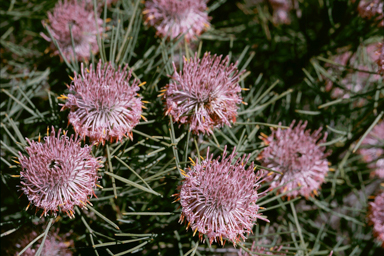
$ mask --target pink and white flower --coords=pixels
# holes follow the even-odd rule
[[[174,121],[182,124],[186,123],[190,125],[190,130],[196,134],[203,133],[213,133],[212,129],[226,125],[230,126],[236,120],[238,105],[243,101],[240,94],[241,90],[239,83],[240,76],[246,71],[239,72],[237,68],[237,62],[229,64],[229,58],[228,56],[222,60],[222,56],[212,56],[207,52],[201,60],[196,55],[189,60],[184,58],[183,70],[178,73],[174,63],[174,73],[170,82],[165,88],[164,97],[166,100],[166,115],[171,115]]]
[[[81,147],[79,137],[72,135],[69,138],[65,133],[61,134],[61,128],[56,135],[53,127],[50,135],[45,137],[43,142],[26,139],[29,145],[25,149],[29,156],[26,156],[19,152],[19,162],[22,169],[20,173],[21,183],[21,189],[28,198],[31,204],[43,210],[45,217],[49,211],[56,216],[59,210],[66,213],[70,218],[74,216],[73,206],[84,207],[94,192],[93,188],[96,187],[97,181],[99,177],[97,173],[98,168],[102,167],[99,160],[91,155],[91,147],[87,146]]]
[[[266,180],[271,182],[270,187],[271,190],[276,188],[279,193],[289,192],[285,195],[289,198],[296,197],[300,195],[307,197],[317,194],[317,189],[319,189],[329,170],[327,158],[328,153],[325,152],[326,147],[319,144],[326,142],[327,133],[322,137],[321,132],[321,128],[313,132],[306,130],[307,122],[300,121],[294,128],[295,122],[294,120],[288,129],[281,129],[273,130],[270,136],[263,136],[262,139],[266,146],[258,158],[263,166],[282,173],[282,174],[271,172]]]
[[[185,39],[189,41],[194,39],[210,27],[209,19],[210,20],[209,16],[208,18],[206,0],[147,0],[145,3],[145,8],[143,12],[145,16],[145,23],[156,28],[157,32],[156,34],[162,37],[173,39],[185,33]]]
[[[64,56],[68,60],[74,60],[76,54],[76,60],[88,60],[93,52],[95,55],[99,50],[96,36],[98,32],[97,29],[97,23],[99,28],[99,33],[102,33],[102,25],[103,21],[99,18],[95,22],[95,15],[93,9],[87,7],[85,2],[81,2],[74,0],[66,0],[62,1],[59,1],[55,6],[52,12],[48,12],[48,21],[42,21],[43,25],[47,26],[51,32],[53,37],[57,42]],[[50,47],[55,55],[59,55],[59,51],[54,44],[49,36],[41,33],[41,36],[46,40],[52,43]],[[71,26],[74,45],[73,48],[70,27]],[[74,55],[73,49],[75,49],[75,53]]]
[[[384,2],[381,0],[361,0],[359,3],[358,7],[358,11],[359,13],[362,18],[370,19],[374,18],[378,21],[381,21],[378,26],[384,26]]]
[[[372,168],[373,170],[372,174],[384,180],[384,121],[382,121],[375,125],[375,126],[372,130],[364,139],[361,144],[361,149],[359,149],[359,152],[362,156],[364,161],[368,163],[368,167]]]
[[[101,59],[94,70],[91,63],[90,70],[86,69],[81,63],[81,74],[75,74],[69,89],[73,94],[61,97],[67,100],[62,109],[69,109],[70,111],[68,118],[77,133],[82,137],[89,137],[92,142],[100,142],[104,144],[108,140],[112,142],[113,140],[120,141],[127,135],[132,139],[132,129],[139,123],[141,116],[143,103],[137,93],[139,90],[139,83],[136,79],[130,82],[131,75],[131,71],[127,71],[127,64],[122,70],[120,66],[117,70],[109,63],[102,64]]]
[[[382,192],[376,196],[374,202],[370,202],[369,205],[370,206],[369,213],[369,220],[370,222],[373,226],[373,233],[377,240],[382,243],[382,247],[384,248],[384,192]]]
[[[262,214],[258,213],[260,208],[256,203],[264,194],[257,191],[260,187],[261,180],[264,176],[261,171],[255,174],[253,161],[248,168],[246,165],[250,156],[245,155],[236,159],[236,155],[235,150],[227,157],[226,146],[222,158],[213,159],[213,154],[209,155],[209,148],[207,152],[206,159],[201,162],[193,162],[193,166],[187,169],[183,183],[180,188],[179,194],[175,194],[180,201],[182,208],[180,222],[186,221],[188,223],[187,230],[190,226],[195,235],[197,231],[201,234],[199,236],[202,240],[204,233],[208,237],[210,244],[214,241],[224,244],[223,239],[226,239],[235,243],[241,239],[245,239],[244,234],[252,232],[252,228],[255,221],[259,219],[269,222]]]

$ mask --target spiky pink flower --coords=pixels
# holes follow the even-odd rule
[[[301,16],[301,12],[298,5],[298,1],[296,0],[269,0],[270,3],[273,9],[273,22],[276,24],[282,24],[280,23],[286,24],[290,24],[291,22],[291,18],[290,20],[289,14],[291,10],[296,9],[296,11],[299,18]]]
[[[261,208],[256,204],[257,200],[265,194],[256,192],[260,187],[262,173],[254,174],[254,166],[253,161],[248,168],[245,167],[250,157],[245,155],[236,159],[235,149],[228,157],[225,146],[222,158],[213,159],[213,154],[209,155],[209,147],[206,159],[199,163],[193,163],[193,167],[187,168],[188,172],[184,173],[185,178],[179,192],[178,196],[182,207],[180,222],[186,221],[195,234],[199,230],[199,236],[202,240],[203,234],[207,235],[210,243],[214,241],[223,244],[223,239],[227,239],[235,244],[240,238],[245,239],[244,233],[251,233],[254,222],[259,219],[269,222],[263,215],[257,212]]]
[[[43,248],[41,255],[48,256],[71,256],[72,252],[68,248],[69,244],[73,241],[69,242],[64,241],[58,234],[58,230],[50,232],[49,233],[44,243]],[[26,246],[34,239],[37,237],[37,232],[33,231],[22,239],[20,239],[16,245],[18,247],[22,250]],[[35,243],[32,247],[28,248],[22,255],[29,256],[34,256],[38,250],[41,245],[40,243]],[[16,253],[15,256],[20,254]]]
[[[238,256],[256,256],[260,254],[263,255],[274,255],[285,256],[286,254],[282,252],[280,252],[282,247],[283,246],[275,246],[270,248],[270,249],[264,246],[256,246],[255,242],[253,242],[250,251],[253,253],[251,254],[241,249],[240,249],[238,253]]]
[[[377,58],[376,62],[378,66],[378,71],[381,76],[384,76],[384,42],[380,42],[382,43],[378,43],[377,48],[376,54],[378,55],[378,60]]]
[[[44,137],[44,142],[37,142],[26,139],[29,145],[25,149],[29,156],[25,156],[19,151],[19,162],[22,169],[20,173],[21,183],[21,189],[28,198],[31,204],[43,210],[43,215],[47,216],[48,210],[56,216],[59,209],[71,217],[74,215],[73,208],[75,206],[84,207],[89,197],[94,193],[93,189],[96,185],[98,179],[97,170],[102,166],[97,158],[91,156],[91,147],[88,146],[80,147],[80,137],[61,135],[61,128],[56,135],[53,127],[49,136]]]
[[[300,195],[307,197],[312,196],[312,192],[316,195],[329,169],[326,157],[329,154],[325,152],[325,146],[321,146],[320,143],[326,142],[327,132],[322,139],[321,128],[315,131],[311,134],[311,130],[305,130],[308,121],[302,122],[301,120],[294,128],[295,122],[293,120],[289,128],[273,130],[271,135],[262,137],[266,146],[258,158],[265,167],[269,168],[282,173],[282,174],[271,172],[267,181],[271,181],[270,190],[279,187],[277,191],[281,193],[289,191],[286,195],[288,198]]]
[[[361,0],[359,3],[358,7],[358,11],[361,17],[369,19],[376,18],[377,21],[381,21],[378,26],[384,26],[384,10],[383,12],[384,6],[384,2],[381,0]]]
[[[334,62],[342,66],[331,65],[327,64],[329,75],[337,79],[343,75],[345,76],[338,81],[339,87],[334,86],[334,82],[330,79],[326,78],[327,82],[325,89],[331,92],[331,98],[350,98],[381,79],[379,74],[371,74],[368,72],[372,71],[372,67],[377,60],[376,54],[377,44],[361,45],[356,52],[348,51],[344,51],[340,49],[337,50],[341,53],[331,58]],[[343,66],[349,66],[360,70],[362,71],[355,71],[351,72],[344,67]],[[358,106],[364,103],[365,99],[359,99]],[[365,57],[367,54],[368,58]]]
[[[166,115],[171,115],[175,122],[190,124],[190,130],[197,134],[202,133],[213,133],[212,128],[226,125],[230,126],[230,122],[235,122],[236,120],[238,106],[242,101],[240,93],[241,89],[239,82],[240,75],[246,70],[239,72],[236,66],[238,62],[229,64],[229,55],[222,62],[222,56],[212,56],[207,52],[202,59],[197,58],[197,54],[190,60],[184,59],[183,71],[178,72],[174,63],[174,73],[170,82],[166,87],[164,97],[166,100]]]
[[[53,37],[57,42],[65,58],[69,60],[74,60],[75,56],[77,60],[89,60],[91,52],[96,53],[99,51],[96,37],[97,33],[97,26],[93,9],[87,7],[85,2],[81,2],[74,0],[65,0],[58,2],[52,12],[48,12],[48,21],[46,25],[51,32]],[[51,48],[54,52],[55,55],[59,55],[59,51],[54,44],[49,36],[41,33],[41,36],[47,41],[51,42]],[[102,19],[98,18],[97,21],[99,28],[99,33],[102,33]],[[72,26],[72,33],[74,44],[74,48],[72,42],[70,26]],[[46,21],[42,21],[43,25],[45,25]],[[75,54],[74,56],[73,48],[75,49]]]
[[[364,139],[361,144],[361,148],[359,152],[362,156],[365,162],[367,162],[370,168],[375,169],[372,173],[380,178],[384,179],[384,121],[382,121],[375,125],[375,126],[372,130]]]
[[[68,118],[77,133],[83,137],[87,136],[92,141],[97,142],[114,141],[112,140],[120,141],[127,134],[132,140],[132,129],[139,123],[142,111],[142,102],[137,93],[139,89],[138,81],[129,82],[131,75],[131,71],[127,71],[127,64],[122,70],[120,66],[116,71],[109,62],[103,65],[100,59],[95,71],[90,64],[90,71],[81,64],[81,74],[75,74],[69,89],[73,94],[61,97],[67,100],[62,109],[71,109]]]
[[[145,3],[145,8],[143,12],[146,20],[145,23],[156,28],[157,32],[156,34],[162,37],[173,39],[185,33],[185,38],[187,41],[192,40],[209,28],[210,24],[208,15],[206,11],[207,9],[206,0],[147,0]]]
[[[377,240],[382,243],[382,247],[384,248],[384,192],[382,192],[376,196],[374,202],[370,202],[369,205],[370,205],[369,218],[370,222],[373,226],[373,233]]]

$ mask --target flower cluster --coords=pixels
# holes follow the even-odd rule
[[[271,172],[267,181],[271,181],[270,189],[278,188],[278,192],[282,193],[289,192],[285,195],[289,198],[301,195],[307,197],[312,196],[312,193],[317,194],[317,190],[324,181],[325,176],[329,170],[328,163],[326,157],[329,153],[325,153],[325,146],[319,145],[326,141],[327,133],[322,139],[321,128],[315,131],[311,134],[311,130],[305,130],[307,123],[300,121],[294,128],[295,122],[294,120],[288,129],[282,129],[272,130],[272,134],[269,136],[264,135],[262,138],[266,146],[258,158],[265,167],[272,169],[283,174]]]
[[[145,23],[156,28],[157,32],[157,35],[168,38],[173,39],[185,33],[185,39],[189,41],[194,39],[203,32],[210,26],[209,19],[206,9],[207,9],[206,0],[149,0],[145,2],[145,8],[143,12],[146,20]]]
[[[99,51],[96,37],[97,33],[97,26],[94,13],[91,8],[87,8],[85,2],[79,2],[75,0],[64,0],[64,2],[60,1],[56,5],[52,12],[48,12],[48,23],[46,24],[61,50],[65,58],[69,60],[74,60],[76,55],[76,60],[89,60],[91,52],[96,53]],[[59,51],[55,46],[50,37],[42,33],[41,34],[42,37],[51,43],[51,48],[54,52],[55,56],[59,54]],[[98,18],[97,22],[99,25],[99,32],[101,32],[103,19]],[[42,21],[43,25],[45,25],[46,21]]]
[[[201,60],[196,55],[190,60],[184,59],[183,71],[178,72],[174,63],[174,73],[170,82],[166,87],[164,94],[166,101],[166,115],[171,115],[176,122],[190,124],[190,130],[197,134],[202,133],[212,133],[213,127],[220,127],[224,125],[230,126],[230,122],[235,122],[236,120],[238,105],[243,101],[240,95],[241,89],[239,82],[240,76],[244,71],[238,73],[237,62],[229,64],[229,58],[228,56],[222,60],[222,56],[212,56],[207,52]]]
[[[370,207],[369,218],[371,224],[373,224],[373,233],[377,240],[381,242],[382,244],[383,249],[384,247],[384,192],[382,192],[376,196],[374,202],[369,203]]]
[[[130,83],[131,73],[127,71],[127,64],[122,70],[120,66],[117,70],[109,63],[103,65],[100,59],[95,71],[90,64],[90,70],[86,69],[81,63],[81,74],[75,74],[69,89],[73,94],[61,97],[67,100],[62,109],[71,109],[68,118],[77,133],[83,137],[88,136],[92,142],[104,142],[110,140],[120,141],[127,134],[132,140],[132,129],[139,123],[142,111],[142,107],[143,103],[137,93],[139,89],[138,81],[136,79]]]
[[[207,235],[210,243],[214,241],[224,244],[223,239],[227,239],[235,244],[240,238],[245,239],[244,233],[248,233],[252,231],[253,223],[258,219],[269,221],[258,212],[260,208],[256,203],[264,193],[257,193],[263,176],[260,172],[255,175],[253,161],[248,168],[244,167],[250,158],[245,156],[235,159],[236,155],[235,150],[227,157],[226,146],[221,161],[218,158],[213,160],[213,155],[209,155],[209,148],[206,159],[199,163],[194,163],[187,173],[183,173],[185,177],[178,196],[182,207],[180,222],[186,221],[191,228],[195,233],[199,231],[201,240],[203,234]]]
[[[25,156],[19,152],[19,160],[22,170],[20,174],[21,182],[21,189],[28,198],[31,204],[43,210],[43,215],[46,215],[49,211],[55,215],[59,209],[71,217],[74,215],[73,208],[75,206],[83,207],[94,192],[93,189],[96,185],[98,179],[97,170],[102,166],[97,158],[91,156],[91,147],[86,146],[80,147],[80,138],[72,136],[61,135],[61,128],[56,135],[53,127],[49,136],[44,137],[44,142],[37,142],[26,139],[29,145],[25,149],[29,156]]]
[[[377,21],[380,21],[379,26],[384,26],[384,2],[381,0],[361,0],[359,3],[358,7],[358,11],[361,16],[361,17],[369,19],[376,18]]]
[[[379,122],[372,130],[364,139],[361,144],[361,148],[359,152],[362,156],[365,162],[367,162],[370,168],[374,169],[373,174],[380,178],[384,179],[384,127],[384,121]]]

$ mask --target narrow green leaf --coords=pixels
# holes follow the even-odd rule
[[[367,129],[356,145],[353,150],[353,153],[356,152],[356,151],[359,147],[364,139],[371,131],[374,127],[379,121],[383,115],[384,113],[384,111],[382,111],[376,118],[369,128]]]
[[[124,251],[114,255],[115,256],[121,256],[126,254],[131,253],[139,249],[144,246],[149,242],[147,241],[143,243],[126,251]]]
[[[151,189],[149,189],[136,183],[124,178],[109,172],[104,172],[104,173],[121,181],[129,185],[137,188],[146,192],[151,193],[158,196],[162,196],[160,194],[156,192]]]
[[[119,230],[121,229],[117,226],[119,225],[117,225],[107,218],[92,207],[93,206],[87,205],[87,208],[91,210],[93,212],[98,216],[108,223],[113,227],[118,230]]]
[[[52,217],[49,222],[48,223],[48,224],[44,233],[44,236],[42,242],[41,242],[37,252],[36,252],[35,256],[40,256],[41,253],[44,247],[44,244],[46,240],[48,233],[52,224],[54,220]]]

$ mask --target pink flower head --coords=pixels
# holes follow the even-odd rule
[[[378,43],[377,47],[377,51],[376,52],[379,57],[378,58],[376,61],[379,70],[379,74],[381,74],[381,76],[384,76],[384,42],[380,42],[382,43]]]
[[[173,62],[174,73],[170,82],[167,86],[164,95],[166,102],[166,115],[171,115],[175,122],[190,124],[190,130],[197,134],[202,133],[213,133],[212,128],[226,125],[230,126],[230,122],[235,122],[236,120],[238,106],[242,101],[240,94],[241,88],[239,84],[240,75],[246,71],[238,72],[237,63],[228,65],[229,59],[228,55],[222,62],[222,56],[212,56],[207,52],[202,59],[197,58],[197,53],[193,59],[188,60],[184,59],[183,71],[177,72],[175,64]]]
[[[384,192],[382,192],[376,196],[374,202],[369,203],[370,207],[369,216],[370,223],[373,224],[373,233],[377,240],[381,242],[382,244],[383,249],[384,247]]]
[[[20,174],[21,180],[21,189],[28,198],[30,202],[38,208],[43,209],[43,215],[47,216],[47,211],[51,211],[56,217],[56,213],[59,209],[71,217],[74,217],[73,206],[84,207],[89,197],[94,193],[93,188],[95,187],[98,178],[97,171],[101,166],[99,159],[91,156],[91,147],[86,146],[80,147],[80,138],[72,136],[61,135],[61,128],[56,135],[53,127],[49,136],[44,137],[44,142],[37,142],[26,139],[29,145],[25,149],[29,156],[24,156],[19,151],[19,160],[22,170]]]
[[[251,254],[247,252],[240,249],[238,253],[238,256],[257,256],[258,254],[258,253],[262,255],[274,255],[285,256],[286,254],[282,252],[280,252],[282,247],[283,246],[275,246],[270,248],[270,249],[264,246],[256,246],[255,243],[254,241],[250,250],[254,254]],[[274,252],[271,252],[272,251]]]
[[[57,42],[65,58],[69,60],[73,60],[75,56],[74,56],[71,36],[70,23],[72,26],[72,34],[74,43],[74,47],[77,60],[89,60],[91,52],[96,53],[99,51],[96,37],[97,33],[97,26],[93,9],[87,8],[86,3],[73,0],[65,0],[63,1],[59,1],[55,6],[52,13],[48,11],[48,21],[47,26],[51,32],[53,37]],[[52,42],[50,47],[54,50],[54,54],[58,55],[59,51]],[[97,22],[99,26],[99,32],[102,32],[102,19],[98,18]],[[42,33],[41,32],[42,37],[51,43],[51,38]],[[42,21],[43,25],[45,25],[45,21]]]
[[[46,256],[71,256],[72,252],[67,248],[70,242],[66,242],[62,240],[60,236],[58,235],[58,231],[54,231],[49,233],[44,243],[43,248],[41,255]],[[31,241],[37,237],[37,232],[33,231],[18,242],[17,246],[21,249],[28,245]],[[41,244],[38,243],[33,245],[34,246],[29,248],[21,255],[28,256],[35,256]],[[20,254],[16,253],[15,256]]]
[[[326,141],[327,133],[321,140],[321,128],[315,131],[311,134],[311,130],[305,130],[307,123],[300,121],[294,128],[295,122],[294,120],[288,129],[281,129],[273,130],[270,136],[261,137],[266,145],[258,159],[261,161],[262,165],[266,167],[282,173],[282,174],[271,172],[267,181],[271,181],[270,190],[279,187],[278,192],[282,193],[289,191],[286,195],[288,198],[300,195],[307,197],[312,195],[312,191],[316,195],[319,188],[324,181],[325,176],[329,170],[326,157],[329,153],[325,153],[325,146],[318,145]]]
[[[340,81],[340,84],[345,88],[334,87],[332,80],[327,79],[326,91],[331,91],[331,98],[350,98],[355,94],[361,91],[365,88],[376,82],[380,79],[380,74],[375,74],[373,75],[366,72],[357,71],[353,71],[346,74]],[[331,59],[336,63],[345,66],[349,66],[360,70],[367,71],[372,71],[372,66],[377,59],[376,54],[377,44],[370,44],[368,45],[364,45],[358,48],[357,52],[346,51],[342,52],[342,49],[339,49],[340,54],[336,55]],[[345,67],[334,66],[327,64],[328,68],[328,72],[331,76],[335,77],[339,77],[346,71]],[[364,99],[359,99],[359,105],[364,104]],[[365,59],[365,53],[369,57]]]
[[[290,12],[294,10],[296,11],[296,16],[300,18],[301,16],[301,9],[300,11],[298,0],[244,0],[245,3],[242,8],[245,13],[247,13],[245,14],[252,13],[252,11],[250,11],[255,9],[257,5],[262,4],[268,4],[268,7],[271,7],[273,10],[272,18],[272,22],[277,25],[278,24],[290,24],[291,22]]]
[[[383,0],[361,0],[359,3],[358,7],[358,11],[362,18],[368,18],[366,19],[376,18],[377,21],[381,21],[378,26],[384,26],[384,13],[383,8],[384,10],[384,4]]]
[[[364,139],[361,144],[361,148],[358,152],[363,156],[364,161],[368,163],[370,168],[375,169],[372,174],[377,176],[380,178],[384,179],[384,125],[384,121],[380,121]]]
[[[208,15],[206,11],[207,9],[206,0],[147,0],[145,3],[145,8],[143,12],[146,19],[145,23],[156,28],[157,32],[156,34],[162,37],[173,39],[185,33],[185,39],[188,41],[194,39],[206,30],[210,25]]]
[[[178,196],[182,207],[180,222],[186,221],[195,234],[199,230],[201,240],[204,234],[208,237],[210,243],[220,241],[224,246],[223,239],[227,239],[235,244],[240,238],[245,239],[244,233],[251,233],[254,221],[260,219],[269,222],[266,217],[258,213],[259,207],[255,202],[265,194],[256,192],[260,187],[261,179],[263,175],[260,172],[255,175],[253,161],[247,169],[245,166],[248,161],[250,156],[243,155],[243,157],[235,159],[236,155],[235,150],[228,157],[225,146],[222,159],[213,159],[213,155],[209,155],[209,147],[207,153],[207,158],[200,163],[193,163],[192,167],[188,168],[188,173],[183,173],[185,177]]]
[[[299,16],[300,16],[300,12],[297,0],[291,1],[293,0],[269,0],[270,3],[273,9],[273,19],[274,23],[279,24],[283,23],[284,24],[290,24],[291,20],[289,16],[289,12],[293,9],[297,9],[298,15]]]
[[[139,123],[142,110],[142,102],[137,93],[139,89],[138,81],[136,79],[130,83],[131,71],[127,71],[127,64],[122,70],[120,66],[117,70],[109,63],[103,65],[100,59],[95,71],[90,64],[90,71],[81,64],[81,74],[75,74],[69,90],[74,93],[61,97],[67,100],[62,109],[71,109],[68,118],[70,123],[74,126],[75,131],[82,137],[88,136],[91,141],[99,142],[112,141],[120,141],[126,133],[132,140],[132,129]]]

